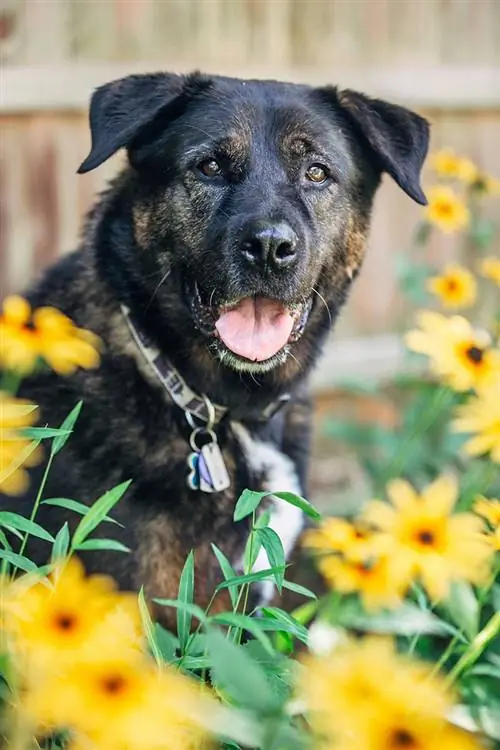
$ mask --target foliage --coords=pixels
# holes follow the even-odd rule
[[[396,425],[328,424],[329,434],[354,448],[373,490],[355,518],[322,518],[308,501],[289,493],[276,493],[280,501],[298,506],[316,525],[303,539],[330,587],[330,593],[318,600],[314,593],[291,581],[282,545],[261,505],[267,494],[245,489],[234,509],[234,523],[252,519],[242,570],[235,570],[220,548],[211,545],[222,576],[205,610],[195,602],[195,552],[186,558],[176,599],[156,599],[155,606],[176,611],[177,633],[170,633],[153,620],[143,590],[138,596],[119,592],[107,576],[86,576],[77,553],[109,549],[128,554],[113,538],[113,510],[128,489],[128,482],[112,489],[89,506],[69,498],[45,498],[44,489],[52,459],[72,437],[82,405],[78,404],[60,427],[35,427],[36,405],[15,398],[18,382],[32,368],[50,366],[69,377],[76,367],[98,367],[99,341],[53,311],[32,311],[18,298],[7,300],[0,322],[8,348],[0,356],[5,368],[0,403],[0,488],[15,497],[30,479],[25,469],[39,462],[44,447],[49,460],[29,519],[13,511],[0,511],[0,668],[1,736],[19,750],[41,747],[51,750],[192,750],[206,748],[281,750],[404,750],[480,750],[500,742],[500,585],[498,581],[500,521],[500,395],[498,283],[500,259],[487,254],[496,234],[479,210],[483,197],[497,186],[471,163],[447,150],[435,156],[433,164],[445,182],[434,191],[426,220],[417,227],[412,258],[400,263],[401,288],[409,305],[427,303],[430,293],[448,309],[468,308],[470,319],[420,311],[419,327],[407,336],[408,346],[424,355],[414,373],[394,380],[399,418]],[[480,254],[469,269],[456,262],[438,274],[425,260],[425,249],[435,228],[462,233],[464,248]],[[304,604],[292,613],[275,606],[249,609],[251,584],[264,580],[304,596]],[[76,516],[72,534],[66,522],[54,537],[36,521],[42,502],[61,507]],[[25,553],[29,536],[41,537],[52,545],[51,561],[39,569]],[[252,567],[261,547],[268,553],[269,569],[256,572]],[[226,590],[232,608],[214,614],[213,602]],[[107,540],[92,535],[102,523],[110,529]],[[464,197],[448,181],[458,181]]]

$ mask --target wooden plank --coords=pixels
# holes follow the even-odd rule
[[[445,66],[406,68],[369,68],[362,70],[299,69],[252,65],[228,65],[206,68],[207,72],[240,77],[269,78],[320,85],[331,83],[366,91],[373,95],[405,103],[418,109],[484,109],[500,109],[500,66],[468,67]],[[21,66],[5,67],[2,73],[2,90],[0,112],[11,113],[44,110],[77,110],[87,108],[90,91],[103,83],[136,72],[149,72],[160,67],[157,63],[124,63],[94,64],[82,64],[27,67]],[[162,69],[183,72],[190,72],[193,66],[166,61],[160,65]]]

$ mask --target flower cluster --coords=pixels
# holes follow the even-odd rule
[[[317,553],[319,569],[334,590],[344,593],[359,593],[365,606],[369,610],[386,607],[393,608],[400,604],[414,582],[420,583],[434,602],[442,601],[448,594],[453,581],[468,581],[478,585],[487,581],[493,557],[492,546],[481,532],[483,524],[476,514],[462,512],[452,513],[459,495],[456,481],[449,476],[443,475],[418,494],[407,481],[394,480],[386,487],[390,503],[374,499],[366,505],[361,515],[353,523],[340,519],[329,519],[318,529],[308,531],[304,538],[304,545]]]
[[[305,659],[299,694],[310,710],[311,722],[319,737],[324,739],[318,743],[318,750],[409,750],[479,750],[480,745],[471,735],[450,724],[447,718],[453,706],[452,696],[441,678],[432,676],[430,665],[399,655],[391,639],[369,637],[359,642],[347,641],[320,658],[312,656]]]
[[[429,201],[425,214],[427,221],[447,233],[454,233],[465,229],[469,226],[471,219],[471,213],[466,200],[452,183],[458,182],[459,190],[464,187],[469,191],[481,194],[498,194],[500,190],[500,181],[483,172],[469,159],[458,155],[451,149],[446,148],[433,155],[430,161],[438,177],[446,180],[446,184],[440,184],[430,187],[427,192]]]
[[[0,492],[12,495],[17,495],[26,491],[29,481],[28,475],[25,469],[36,465],[42,459],[42,451],[35,441],[30,440],[23,435],[22,429],[33,425],[37,417],[37,406],[27,401],[13,398],[6,393],[0,391]]]
[[[26,300],[17,296],[12,296],[5,299],[0,317],[0,369],[10,370],[25,375],[32,372],[40,360],[44,361],[55,371],[62,375],[70,375],[79,367],[87,369],[99,366],[99,339],[89,331],[79,328],[65,315],[55,308],[43,307],[33,311]]]
[[[193,718],[206,712],[208,699],[203,695],[200,686],[165,665],[160,670],[147,654],[137,597],[117,592],[111,579],[98,575],[86,576],[81,563],[73,557],[57,566],[46,581],[29,574],[3,586],[2,594],[2,626],[18,675],[18,693],[14,708],[34,735],[41,736],[64,730],[71,737],[71,749],[116,750],[158,750],[165,747],[165,740],[177,750],[194,750],[205,746],[205,732]]]

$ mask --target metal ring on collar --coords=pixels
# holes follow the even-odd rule
[[[196,443],[196,439],[200,434],[204,434],[209,436],[212,442],[217,442],[216,436],[213,430],[203,427],[199,427],[194,429],[189,438],[189,442],[190,446],[193,451],[200,452],[202,446],[198,447]]]

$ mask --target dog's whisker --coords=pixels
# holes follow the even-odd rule
[[[209,302],[209,306],[212,307],[213,299],[214,295],[216,291],[216,288],[214,287],[210,295]]]
[[[145,311],[146,312],[148,311],[156,296],[159,290],[170,274],[172,269],[168,269],[166,273],[163,276],[155,288],[147,305]]]
[[[329,319],[330,325],[334,324],[333,323],[333,318],[329,307],[324,298],[320,293],[315,287],[312,287],[312,291],[316,294],[323,304],[327,311]]]
[[[288,356],[290,356],[297,364],[300,370],[301,368],[302,370],[302,365],[295,355],[289,350],[288,352]]]

